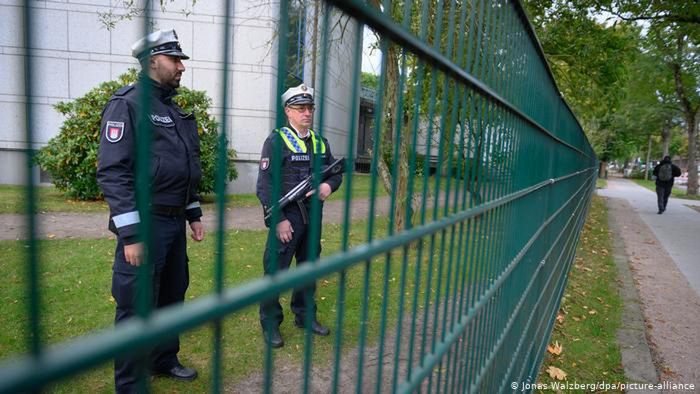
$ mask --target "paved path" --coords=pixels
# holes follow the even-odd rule
[[[667,209],[662,215],[657,215],[656,195],[655,193],[629,180],[618,178],[610,178],[606,189],[598,190],[598,194],[605,197],[625,199],[651,230],[671,257],[678,268],[698,295],[700,296],[700,212],[688,207],[689,205],[700,207],[700,201],[669,198]]]
[[[622,296],[625,304],[618,336],[623,364],[627,378],[632,382],[683,384],[695,384],[695,389],[681,391],[666,385],[662,393],[700,392],[700,338],[697,334],[700,323],[700,296],[698,292],[699,277],[696,265],[700,265],[700,246],[698,234],[700,230],[700,212],[690,209],[688,204],[700,209],[700,202],[677,199],[671,199],[664,215],[656,215],[656,194],[630,181],[618,178],[610,178],[607,189],[596,191],[600,195],[608,197],[608,219],[614,243],[614,256],[619,270]],[[649,365],[650,354],[655,367]]]
[[[63,238],[98,238],[113,237],[107,228],[108,213],[77,213],[51,212],[36,215],[39,233],[38,238],[46,239]],[[265,229],[262,217],[262,209],[258,206],[253,207],[235,208],[226,208],[225,224],[227,229],[241,229],[256,230]],[[17,240],[26,238],[27,225],[25,215],[17,214],[0,214],[0,240]],[[335,201],[325,202],[324,213],[324,223],[342,223],[344,215],[344,201]],[[352,220],[368,218],[369,208],[368,199],[354,199],[350,206]],[[216,215],[213,209],[205,209],[203,218],[206,230],[210,232],[216,229]],[[387,215],[390,201],[388,197],[378,197],[375,210],[377,215]]]

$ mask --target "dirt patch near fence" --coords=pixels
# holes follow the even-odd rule
[[[367,346],[364,351],[362,386],[362,392],[376,392],[378,371],[381,364],[382,374],[378,392],[392,392],[395,367],[396,365],[397,382],[405,382],[408,370],[409,360],[411,360],[413,377],[420,363],[420,340],[425,321],[423,312],[419,312],[413,320],[410,315],[403,319],[397,365],[396,327],[387,331],[382,359],[379,359],[379,345]],[[453,389],[462,382],[455,382],[454,375],[448,371],[461,368],[475,352],[473,348],[476,344],[464,343],[466,334],[457,339],[457,348],[462,351],[457,363],[454,354],[449,358],[451,365],[438,367],[427,373],[432,374],[433,379],[424,379],[420,387],[425,391],[430,383],[433,391],[439,386],[443,392],[446,384]],[[303,381],[303,370],[301,365],[281,361],[274,364],[272,379],[272,393],[302,393]],[[343,353],[340,365],[338,384],[338,393],[355,393],[358,383],[358,359],[359,349],[356,347]],[[333,388],[333,359],[323,365],[313,365],[310,374],[309,393],[331,393]],[[257,371],[238,382],[224,387],[226,393],[252,393],[263,392],[264,377],[263,372]],[[434,333],[442,333],[442,304],[440,308],[438,323],[435,322],[432,305],[428,314],[425,340],[429,348]],[[416,336],[413,355],[409,357],[409,338],[413,323],[415,323]],[[478,324],[474,321],[470,324]]]

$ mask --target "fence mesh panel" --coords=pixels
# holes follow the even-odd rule
[[[227,391],[231,383],[222,371],[222,336],[242,334],[226,331],[223,320],[278,293],[324,280],[336,287],[334,305],[323,318],[332,328],[331,339],[318,339],[305,330],[303,363],[292,366],[299,380],[288,381],[277,373],[285,362],[265,345],[258,391],[375,392],[511,392],[511,382],[535,381],[558,309],[594,187],[597,159],[581,127],[560,94],[521,4],[511,0],[393,1],[328,0],[272,3],[278,15],[277,37],[288,37],[290,6],[309,6],[305,27],[313,26],[315,45],[304,52],[307,57],[316,50],[317,123],[326,124],[331,110],[325,98],[333,85],[330,59],[344,59],[352,89],[343,93],[355,107],[360,101],[360,74],[364,31],[377,35],[382,64],[370,113],[372,128],[362,143],[368,143],[370,176],[366,216],[353,216],[353,188],[357,183],[358,117],[354,115],[340,128],[346,131],[334,155],[346,157],[340,225],[323,229],[339,233],[339,245],[325,246],[320,260],[232,287],[225,286],[224,271],[237,268],[236,251],[225,247],[226,136],[221,132],[216,190],[217,224],[212,294],[187,301],[182,307],[150,311],[144,298],[141,316],[112,329],[47,347],[42,340],[41,278],[34,189],[26,187],[28,229],[26,263],[27,325],[28,354],[4,361],[0,368],[0,392],[34,391],[121,355],[138,353],[164,336],[178,334],[203,325],[213,326],[211,392]],[[220,39],[226,51],[221,83],[224,102],[221,130],[227,130],[228,89],[233,88],[229,70],[232,27],[228,23]],[[141,133],[139,184],[141,218],[148,217],[148,133]],[[277,40],[277,98],[286,89],[288,40]],[[29,55],[26,62],[26,94],[31,97],[36,70]],[[33,141],[32,100],[26,100],[26,141]],[[31,55],[34,32],[25,28],[25,50]],[[276,183],[273,200],[279,197],[280,166],[272,169]],[[313,224],[322,212],[316,199],[309,213]],[[25,26],[32,26],[32,9],[25,1]],[[276,120],[280,127],[286,120],[278,100]],[[227,1],[225,19],[229,20],[237,4]],[[349,314],[357,317],[358,325],[347,324]],[[321,236],[318,226],[310,230],[312,238]],[[28,167],[33,163],[31,150],[27,150]],[[313,164],[316,175],[321,169],[317,159]],[[27,184],[36,183],[29,170]],[[144,390],[150,382],[142,378]]]

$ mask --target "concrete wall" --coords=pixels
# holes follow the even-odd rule
[[[120,21],[110,32],[99,20],[97,12],[124,13],[120,1],[100,0],[45,0],[31,2],[33,22],[31,29],[35,36],[35,48],[32,52],[32,62],[36,70],[33,77],[35,91],[31,99],[36,132],[29,146],[40,149],[53,136],[57,134],[63,119],[51,106],[55,103],[80,97],[97,84],[116,77],[131,67],[138,67],[129,47],[143,34],[143,17]],[[227,90],[230,95],[227,111],[227,132],[231,145],[238,153],[239,178],[229,186],[231,193],[246,193],[253,192],[261,145],[275,125],[277,45],[275,40],[277,24],[277,3],[263,0],[236,0],[232,27],[232,60]],[[222,90],[224,11],[225,2],[221,0],[197,1],[193,8],[188,0],[167,1],[167,11],[161,12],[159,2],[155,2],[152,15],[157,29],[176,29],[184,52],[192,58],[184,62],[187,69],[181,84],[193,89],[205,90],[213,100],[212,113],[221,121],[223,110]],[[25,93],[24,82],[23,2],[16,0],[0,0],[0,119],[4,120],[4,127],[0,128],[0,163],[5,164],[5,171],[0,172],[0,183],[21,184],[24,178],[19,175],[24,165],[22,150],[27,148],[24,123]],[[349,73],[345,68],[350,64],[348,59],[330,59],[329,68],[339,67],[331,71],[326,96],[327,110],[324,134],[331,142],[334,152],[344,155],[348,116],[356,112],[356,106],[350,104]],[[188,8],[192,12],[186,16],[180,10]],[[348,53],[336,52],[333,56],[348,56]],[[311,71],[305,73],[305,78],[311,78]],[[349,39],[342,44],[349,48]],[[354,36],[346,31],[347,38]]]
[[[348,153],[348,137],[351,118],[354,118],[356,128],[359,115],[359,93],[356,103],[351,103],[353,91],[360,88],[352,86],[354,51],[354,35],[357,27],[352,20],[347,24],[347,17],[339,15],[332,15],[330,24],[333,28],[330,32],[329,45],[326,58],[327,69],[323,70],[323,60],[324,52],[319,49],[317,58],[315,87],[324,99],[324,126],[318,127],[320,115],[318,111],[321,103],[317,99],[316,127],[329,141],[334,157],[345,157]],[[314,74],[309,53],[306,64],[305,73],[305,78],[312,79]],[[326,91],[322,92],[321,79],[324,72],[326,76]],[[322,19],[319,15],[319,29],[321,29]],[[307,40],[313,39],[313,34],[308,34]],[[313,15],[309,15],[308,19],[310,25]],[[318,35],[320,49],[320,31]],[[312,46],[309,41],[307,48]],[[357,152],[352,152],[353,158]]]

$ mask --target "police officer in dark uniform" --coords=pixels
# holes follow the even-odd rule
[[[185,113],[172,100],[177,93],[184,67],[181,60],[190,58],[183,53],[174,30],[152,32],[132,46],[132,54],[140,61],[151,98],[147,114],[152,134],[151,159],[151,207],[153,232],[151,244],[153,305],[157,308],[183,302],[189,280],[186,250],[186,220],[189,221],[194,241],[201,241],[204,236],[199,198],[195,194],[201,175],[199,140],[194,115]],[[137,127],[139,120],[141,90],[147,87],[140,83],[121,88],[111,97],[102,114],[101,133],[97,178],[110,209],[109,227],[117,236],[112,282],[112,294],[116,302],[115,324],[135,315],[137,267],[143,262],[144,246],[138,232],[140,217],[136,206],[135,185],[135,150]],[[186,381],[195,379],[198,372],[182,365],[178,359],[179,339],[175,337],[156,345],[151,354],[149,365],[152,373]],[[115,386],[118,393],[136,391],[135,359],[127,357],[115,360]]]
[[[282,96],[285,112],[289,125],[273,131],[265,141],[262,150],[257,183],[257,195],[262,204],[264,213],[272,204],[272,174],[274,166],[281,166],[281,195],[285,194],[301,182],[313,172],[314,155],[319,155],[322,169],[334,161],[328,141],[310,129],[312,124],[314,109],[314,94],[313,89],[302,84],[287,90]],[[308,238],[310,202],[308,197],[305,201],[287,205],[281,212],[277,224],[265,223],[268,227],[273,226],[278,240],[277,260],[278,270],[284,270],[289,268],[292,258],[296,257],[297,264],[317,259],[321,253],[320,236],[320,221],[317,225],[319,229],[319,238],[313,239]],[[331,331],[316,320],[315,291],[317,287],[313,284],[304,288],[294,290],[290,306],[295,316],[295,326],[303,329],[305,316],[311,313],[311,329],[314,334],[328,336]],[[277,348],[284,345],[279,329],[284,317],[278,296],[273,299],[263,302],[260,306],[260,318],[265,339],[270,346]],[[322,202],[339,187],[342,181],[342,173],[332,176],[319,185],[318,195]],[[265,249],[263,260],[264,272],[266,276],[275,271],[272,266],[272,252],[268,243]],[[312,242],[318,243],[315,256],[307,256],[308,246]],[[307,196],[312,197],[315,191],[310,191]],[[275,156],[281,151],[281,156]]]

